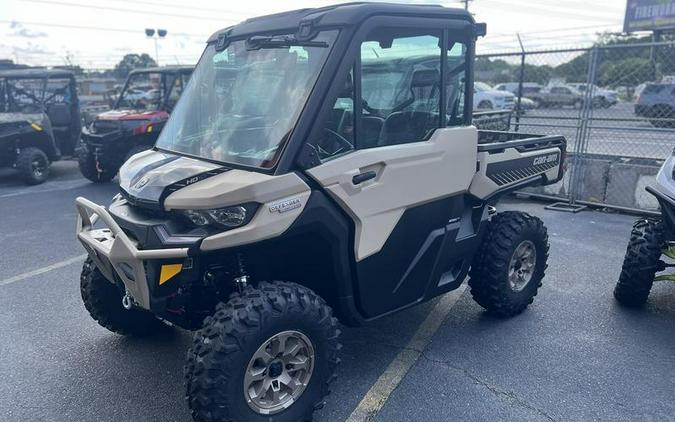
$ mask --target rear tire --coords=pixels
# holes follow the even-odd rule
[[[491,101],[487,100],[483,100],[482,102],[481,100],[477,107],[480,110],[491,110],[493,109],[493,105]]]
[[[96,160],[94,155],[85,150],[81,150],[78,154],[78,166],[83,176],[94,183],[104,183],[112,180],[115,174],[108,171],[99,172],[96,167]]]
[[[547,264],[549,246],[546,228],[540,219],[523,212],[505,212],[495,215],[488,224],[487,232],[472,264],[469,283],[472,295],[475,301],[491,313],[503,317],[509,317],[521,313],[533,300],[541,286]]]
[[[297,284],[283,282],[263,283],[256,288],[247,287],[242,294],[234,293],[228,302],[219,304],[214,315],[206,318],[202,328],[195,332],[192,345],[188,351],[185,372],[187,399],[193,418],[198,421],[300,422],[311,421],[313,412],[323,406],[324,397],[329,393],[329,385],[334,381],[340,347],[338,340],[340,333],[330,307],[312,291]],[[291,355],[266,346],[276,338],[291,332],[305,338],[309,343],[295,342],[304,346],[292,356],[310,356],[304,353],[311,349],[311,357],[289,365],[284,358]],[[297,397],[289,398],[290,390],[280,379],[304,374],[296,365],[312,368],[301,381],[306,385]],[[274,389],[274,379],[278,379],[276,386],[278,405],[261,413],[258,400],[268,398],[269,388]],[[260,366],[260,379],[249,384],[254,366]],[[262,350],[270,352],[262,354],[268,358],[256,358]],[[281,361],[285,364],[275,369],[273,365]],[[260,386],[257,397],[251,394]],[[282,371],[282,375],[273,375],[273,371]]]
[[[49,175],[49,167],[50,163],[46,154],[38,148],[30,147],[22,149],[17,158],[16,163],[16,167],[23,181],[30,185],[35,185],[40,184],[46,181]]]
[[[85,307],[93,319],[97,321],[99,325],[117,334],[143,337],[167,330],[168,326],[158,319],[151,312],[141,309],[125,309],[122,304],[122,295],[117,286],[107,280],[98,269],[91,259],[87,258],[83,266],[80,279],[81,294]]]
[[[639,220],[634,224],[624,260],[622,270],[614,291],[614,298],[623,305],[631,307],[639,307],[645,303],[649,295],[658,267],[659,262],[665,242],[663,226],[660,221],[648,220]]]

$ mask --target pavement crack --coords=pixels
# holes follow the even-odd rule
[[[525,400],[521,398],[512,391],[504,390],[484,380],[473,374],[468,369],[453,365],[449,362],[431,358],[423,351],[420,356],[427,361],[441,365],[461,373],[476,384],[483,387],[497,397],[505,397],[509,402],[534,412],[552,422],[557,422],[557,420],[550,415],[544,410],[539,408]]]

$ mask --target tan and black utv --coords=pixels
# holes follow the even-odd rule
[[[531,303],[544,276],[548,254],[547,232],[540,219],[521,212],[495,213],[496,197],[523,186],[555,183],[563,177],[564,137],[477,130],[471,121],[475,40],[486,32],[466,11],[435,6],[359,3],[296,11],[252,19],[214,34],[153,150],[134,155],[120,170],[120,193],[107,208],[78,197],[78,236],[89,255],[80,278],[85,307],[102,326],[121,334],[150,334],[168,323],[195,331],[185,370],[188,404],[196,421],[308,421],[327,395],[339,361],[338,322],[360,324],[428,300],[458,287],[469,273],[472,296],[489,311],[504,316],[518,314]]]

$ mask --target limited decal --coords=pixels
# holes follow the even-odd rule
[[[284,200],[271,204],[269,207],[269,211],[272,213],[276,212],[280,213],[284,213],[301,207],[302,204],[300,198],[294,198],[290,199]]]
[[[554,154],[545,155],[543,156],[535,157],[532,164],[534,166],[551,163],[552,162],[556,162],[558,159],[558,153],[554,153]]]

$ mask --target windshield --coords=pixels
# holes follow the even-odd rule
[[[266,168],[273,167],[291,133],[329,52],[338,31],[325,31],[320,33],[310,42],[293,42],[289,36],[279,38],[280,42],[264,41],[248,42],[244,40],[233,41],[222,51],[216,51],[214,44],[208,45],[182,96],[157,142],[157,147],[221,162]]]
[[[3,81],[2,110],[8,112],[26,112],[28,113],[41,111],[43,99],[45,79],[41,78],[30,79],[28,78],[22,78],[20,79],[7,79]]]
[[[130,75],[127,83],[119,98],[116,108],[129,108],[141,111],[155,111],[161,109],[168,88],[170,88],[175,75],[158,72],[148,72],[146,73],[137,73]]]

